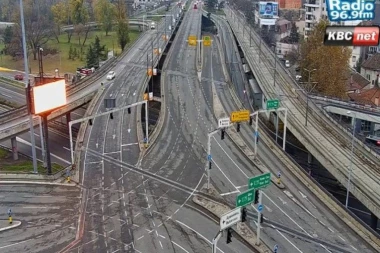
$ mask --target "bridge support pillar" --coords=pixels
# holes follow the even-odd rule
[[[12,152],[13,156],[13,160],[18,160],[18,155],[17,142],[16,137],[12,137],[11,140]]]
[[[378,218],[377,216],[372,213],[371,214],[371,222],[370,224],[371,228],[375,230],[375,231],[377,230]]]
[[[370,135],[374,135],[375,127],[375,123],[374,122],[370,122]]]
[[[68,127],[70,120],[71,122],[71,112],[67,112],[65,116],[66,116],[66,124]]]

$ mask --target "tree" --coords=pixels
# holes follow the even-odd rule
[[[117,26],[118,26],[117,30],[117,34],[119,43],[122,50],[124,50],[125,46],[129,43],[130,40],[129,35],[129,29],[127,15],[127,9],[125,3],[125,1],[121,0],[117,0],[116,4],[117,14]]]
[[[98,65],[98,58],[96,54],[96,52],[93,47],[93,45],[90,45],[87,52],[86,57],[86,65],[88,68],[97,67]]]
[[[113,24],[115,20],[116,9],[115,5],[111,3],[107,0],[96,0],[94,8],[95,12],[95,17],[97,22],[102,24],[102,28],[105,32],[107,37],[108,36],[108,32],[112,29]]]
[[[51,7],[51,10],[53,17],[55,28],[55,32],[54,34],[57,41],[59,44],[59,37],[58,37],[61,33],[61,29],[64,24],[69,25],[70,19],[68,2],[58,2]],[[68,35],[68,43],[70,43],[71,38],[73,31],[72,29],[67,29],[66,31]]]
[[[315,90],[325,95],[340,97],[345,97],[346,77],[351,51],[348,47],[338,46],[324,46],[323,44],[326,28],[329,24],[328,20],[323,19],[318,23],[316,24],[310,36],[301,45],[301,60],[300,64],[301,74],[304,80],[308,80],[308,72],[304,70],[305,68],[309,70],[317,69],[311,74],[311,81],[318,83],[315,88]]]
[[[94,51],[98,59],[98,63],[101,60],[105,60],[107,56],[107,54],[105,46],[100,44],[100,40],[98,36],[96,36],[95,39],[95,41],[92,46],[93,46]]]
[[[81,34],[85,35],[83,40],[82,45],[84,45],[87,39],[89,31],[90,31],[91,27],[87,24],[89,21],[89,15],[88,10],[86,7],[86,3],[85,5],[84,0],[70,0],[70,8],[71,18],[73,22],[75,28],[74,29],[78,35],[78,36],[83,35]],[[79,36],[79,45],[81,40]],[[81,26],[78,29],[77,26]]]
[[[3,41],[5,45],[6,46],[11,43],[13,36],[13,30],[11,26],[7,26],[4,31],[3,37]]]
[[[38,48],[45,45],[51,37],[52,32],[52,28],[53,28],[48,15],[44,15],[48,10],[47,5],[42,5],[38,1],[28,0],[24,0],[24,18],[26,38],[28,47],[32,50],[34,60],[37,60],[37,56]],[[14,27],[20,41],[22,37],[21,35],[20,14],[19,7],[14,10],[14,21],[16,24]]]
[[[299,35],[296,24],[294,23],[296,22],[292,22],[292,25],[289,38],[291,43],[294,44],[298,43],[299,41]]]

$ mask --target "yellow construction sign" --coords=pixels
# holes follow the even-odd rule
[[[230,121],[232,122],[236,122],[249,121],[250,115],[250,111],[248,110],[242,110],[240,111],[235,111],[231,113],[230,117]]]
[[[197,36],[191,35],[188,37],[188,44],[191,46],[196,46],[197,42]]]
[[[210,36],[204,36],[203,39],[203,45],[206,46],[211,46],[211,41],[212,43],[211,38]]]
[[[143,100],[148,100],[149,98],[149,97],[148,93],[144,93],[143,96]]]

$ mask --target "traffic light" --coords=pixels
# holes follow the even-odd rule
[[[264,215],[262,214],[261,213],[260,222],[262,224],[264,220]]]
[[[253,118],[251,116],[249,120],[249,125],[251,125],[252,127],[253,122]]]
[[[128,108],[128,114],[132,113],[131,112],[131,108]]]
[[[241,222],[245,222],[247,217],[247,211],[246,207],[243,207],[242,209]]]
[[[232,238],[232,230],[233,229],[229,228],[227,230],[227,239],[226,243],[228,244],[233,241],[231,240]]]
[[[92,126],[92,119],[89,119],[89,125]]]
[[[110,113],[110,119],[113,119],[113,113]]]
[[[223,128],[221,131],[221,140],[225,140],[224,139],[225,130]]]
[[[257,190],[256,189],[255,194],[254,204],[257,204],[259,201],[259,190]]]
[[[237,132],[240,132],[240,123],[237,123]]]

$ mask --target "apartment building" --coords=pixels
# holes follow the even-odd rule
[[[304,3],[305,9],[305,21],[304,34],[304,38],[307,38],[308,36],[311,32],[315,24],[318,23],[321,18],[327,18],[326,4],[326,0],[306,0],[305,5]]]

